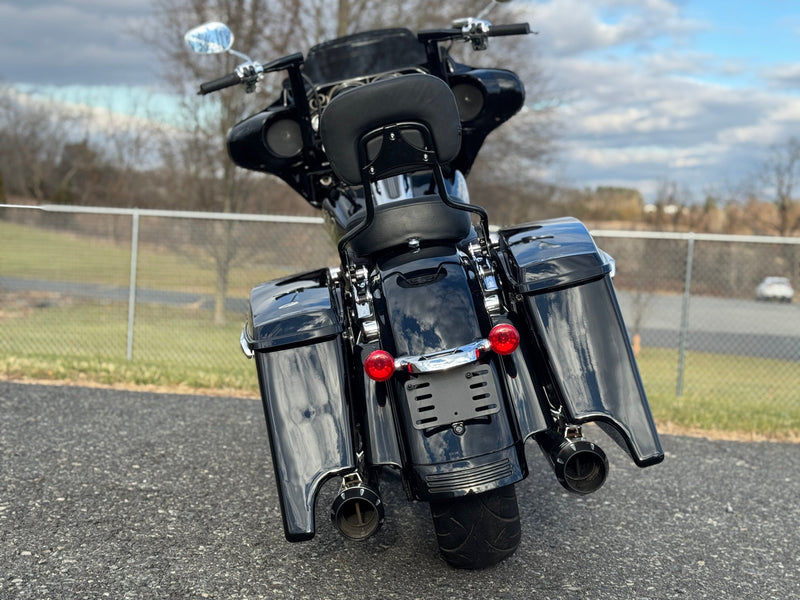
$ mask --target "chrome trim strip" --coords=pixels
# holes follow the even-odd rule
[[[457,348],[449,349],[425,355],[403,357],[395,359],[395,371],[403,370],[412,373],[428,373],[444,371],[474,362],[478,360],[481,352],[490,350],[491,346],[488,340],[484,339]]]
[[[246,325],[242,330],[240,337],[240,343],[241,349],[246,358],[251,359],[253,358],[254,354],[253,350],[249,346],[249,336],[246,335]]]

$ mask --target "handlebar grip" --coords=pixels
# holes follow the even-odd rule
[[[530,27],[528,23],[520,23],[516,24],[492,25],[488,33],[488,36],[493,37],[519,35],[525,35],[530,33]]]
[[[240,76],[235,71],[226,75],[208,82],[202,83],[199,89],[199,94],[203,95],[239,84],[241,81]]]

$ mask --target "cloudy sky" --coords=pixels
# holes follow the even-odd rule
[[[554,182],[577,186],[614,185],[636,187],[650,197],[667,181],[691,191],[699,201],[709,188],[724,193],[753,174],[771,146],[800,135],[800,2],[794,0],[567,0],[533,1],[516,0],[513,11],[522,9],[536,31],[536,58],[542,64],[561,125],[558,132],[561,151],[546,175]],[[130,32],[142,29],[150,10],[149,0],[0,0],[0,80],[23,89],[75,101],[98,102],[124,112],[128,98],[151,98],[166,111],[167,99],[157,93],[161,77],[152,55]],[[490,17],[501,23],[512,7],[497,7]]]

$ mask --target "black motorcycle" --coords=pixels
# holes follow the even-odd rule
[[[472,68],[452,60],[444,45],[463,39],[476,50],[486,49],[489,37],[528,34],[528,24],[493,26],[481,19],[466,19],[449,28],[425,30],[389,29],[349,35],[263,65],[248,59],[235,72],[199,86],[203,94],[242,83],[251,92],[264,73],[286,71],[287,77],[277,101],[234,126],[227,137],[230,157],[243,168],[276,174],[327,216],[336,237],[341,264],[263,283],[251,290],[249,318],[240,337],[243,352],[256,363],[287,540],[297,542],[315,536],[315,499],[324,481],[337,475],[342,483],[329,514],[343,535],[360,541],[380,530],[386,512],[379,491],[379,475],[386,468],[399,472],[409,500],[429,501],[441,556],[456,568],[484,568],[512,554],[520,542],[520,522],[514,485],[529,474],[524,443],[531,438],[541,447],[560,483],[572,493],[588,494],[603,486],[609,467],[602,448],[582,435],[582,423],[597,422],[642,468],[661,462],[663,454],[612,285],[613,260],[598,248],[582,222],[569,218],[545,220],[490,232],[486,211],[470,202],[464,179],[487,135],[522,108],[524,85],[511,70]],[[209,23],[186,33],[187,44],[200,53],[231,51],[232,33],[221,23]]]

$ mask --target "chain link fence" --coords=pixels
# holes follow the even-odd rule
[[[784,276],[795,284],[800,266],[800,238],[781,238],[641,232],[597,231],[594,235],[598,243],[615,258],[617,265],[616,286],[623,314],[630,333],[646,352],[658,349],[664,361],[659,372],[646,372],[647,390],[680,397],[687,392],[719,392],[729,384],[754,397],[774,396],[800,407],[800,337],[800,306],[777,296],[770,299],[757,299],[757,288],[767,277]]]
[[[249,290],[261,281],[338,262],[322,219],[308,218],[67,207],[21,207],[3,204],[0,208],[0,356],[12,361],[69,357],[73,360],[142,364],[153,370],[183,368],[188,381],[193,370],[215,372],[222,380],[233,374],[255,386],[252,364],[243,359],[237,343],[246,312]],[[606,231],[595,231],[597,243],[617,260],[615,282],[623,313],[638,355],[645,386],[650,396],[679,398],[731,393],[800,409],[800,309],[797,296],[792,303],[756,301],[756,286],[767,276],[787,276],[797,289],[800,266],[800,239]]]
[[[336,252],[319,218],[281,217],[62,207],[6,207],[0,209],[0,357],[7,356],[6,371],[13,371],[51,360],[55,366],[67,361],[71,369],[120,370],[132,365],[131,377],[158,381],[160,373],[175,373],[189,385],[202,376],[202,386],[255,387],[254,365],[243,357],[237,340],[246,316],[250,288],[257,283],[322,265],[335,264]]]

